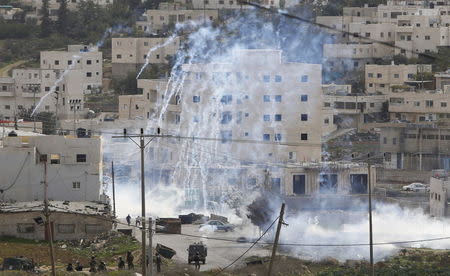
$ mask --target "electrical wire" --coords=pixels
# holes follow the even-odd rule
[[[220,274],[225,270],[230,267],[234,264],[239,260],[255,246],[263,237],[272,227],[275,223],[280,217],[278,216],[262,234],[257,240],[253,242],[251,246],[245,251],[237,258],[232,262],[223,268],[221,268],[218,272],[213,275],[216,276]]]
[[[311,20],[304,18],[291,14],[286,11],[279,9],[275,9],[269,8],[257,3],[244,0],[238,0],[239,3],[255,7],[256,8],[274,14],[278,14],[288,18],[293,19],[305,23],[325,29],[330,30],[337,32],[360,39],[383,45],[397,49],[403,50],[414,54],[415,55],[420,55],[434,60],[438,58],[437,57],[424,53],[417,53],[410,49],[404,48],[396,45],[389,42],[373,39],[369,37],[359,36],[359,34],[355,34],[347,31],[336,29],[327,25],[315,22]]]
[[[29,156],[30,156],[30,152],[27,152],[27,154],[16,176],[11,184],[7,187],[3,189],[0,189],[0,193],[2,193],[9,190],[10,189],[15,185],[19,177],[23,170],[27,160],[28,160]]]

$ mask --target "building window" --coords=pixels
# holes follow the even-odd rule
[[[50,91],[50,87],[45,87],[45,91],[47,92]]]
[[[10,110],[10,105],[5,105],[5,109],[7,110]]]
[[[270,82],[270,76],[268,75],[264,75],[263,78],[263,82],[267,82],[265,83]]]
[[[227,124],[231,122],[232,120],[232,115],[230,111],[225,111],[227,112],[223,112],[221,118],[222,116],[221,120],[221,124]]]
[[[72,65],[72,60],[68,60],[67,64],[68,62],[68,65]]]
[[[275,135],[275,141],[281,141],[282,139],[282,134],[278,133],[276,134]]]
[[[319,189],[320,193],[337,193],[337,185],[338,187],[337,178],[337,174],[320,174],[319,177]]]
[[[301,78],[301,82],[303,83],[308,82],[308,75],[302,75]]]
[[[383,137],[383,144],[387,144],[387,137]]]
[[[434,104],[433,100],[426,100],[426,107],[433,107]]]
[[[199,103],[200,101],[200,96],[193,96],[193,102],[195,103]]]
[[[32,223],[18,223],[17,226],[17,232],[20,233],[34,233],[35,231],[35,225]]]
[[[441,102],[441,107],[447,107],[447,102]]]
[[[301,121],[307,121],[308,119],[308,114],[301,114]]]
[[[58,233],[65,234],[71,234],[75,233],[75,225],[73,224],[58,224],[57,229],[58,229]]]
[[[122,55],[121,54],[117,54],[116,57],[117,59],[121,59],[122,57]]]
[[[92,72],[87,72],[86,75],[86,77],[92,77]]]
[[[266,102],[270,102],[270,95],[264,95],[263,97],[263,101]]]
[[[373,73],[368,73],[368,77],[370,78],[373,78]]]
[[[101,233],[105,230],[104,229],[100,224],[86,224],[85,227],[85,232],[88,234],[96,234]]]
[[[282,119],[282,115],[280,114],[275,114],[274,119],[275,117],[275,121],[281,121]]]
[[[393,144],[396,145],[397,143],[397,138],[393,138]]]
[[[80,189],[81,185],[80,186],[80,182],[72,182],[72,188],[77,190]]]
[[[279,194],[281,193],[281,178],[271,178],[271,186],[272,192]]]
[[[60,155],[58,154],[50,154],[50,164],[60,164]]]
[[[59,65],[59,60],[55,60],[54,63],[55,65]]]
[[[270,134],[263,134],[263,141],[270,141]]]
[[[280,95],[275,95],[275,101],[278,102],[282,102],[282,96]]]
[[[399,78],[399,74],[394,74],[394,78]]]
[[[391,153],[386,152],[385,154],[384,152],[384,158],[386,162],[390,162],[391,160]]]
[[[308,134],[306,133],[301,133],[301,140],[304,141],[308,140]]]
[[[306,192],[306,176],[304,175],[293,175],[293,194],[298,195],[307,193]]]
[[[76,157],[76,162],[79,163],[85,163],[87,159],[86,156],[86,154],[77,154]]]
[[[308,100],[308,95],[301,95],[300,98],[302,102],[307,102]]]
[[[378,73],[377,76],[377,78],[382,78],[382,74],[380,73]]]
[[[324,120],[324,124],[329,124],[329,119],[327,118],[325,119]]]
[[[231,142],[232,136],[232,131],[222,131],[220,132],[221,136],[221,142],[224,143]]]
[[[92,63],[92,61],[91,60],[87,60],[86,63],[87,65],[91,65]]]
[[[263,121],[267,121],[266,122],[270,121],[270,115],[266,114],[264,114],[263,117]]]
[[[282,77],[279,75],[275,75],[275,82],[281,82],[282,81]]]
[[[430,40],[430,36],[426,35],[428,36],[425,36],[425,40]]]
[[[222,95],[221,102],[221,103],[226,104],[230,104],[232,101],[232,95],[224,95],[223,97]]]

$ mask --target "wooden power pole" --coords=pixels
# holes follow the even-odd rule
[[[50,221],[50,213],[48,203],[48,192],[47,171],[47,162],[46,157],[44,161],[43,159],[44,167],[44,199],[44,207],[45,225],[45,229],[47,233],[49,242],[50,255],[52,271],[52,276],[56,276],[55,263],[54,253],[53,246],[53,236],[52,225]]]
[[[369,163],[368,166],[368,190],[369,200],[368,205],[369,203],[369,232],[370,252],[370,259],[371,271],[371,275],[374,276],[374,267],[373,248],[373,233],[372,214],[372,196],[371,177],[371,167]]]
[[[113,203],[113,213],[114,219],[116,216],[116,209],[115,192],[115,181],[114,168],[114,164],[112,160],[111,164],[111,168],[112,172],[111,170],[112,178],[112,187]]]
[[[285,203],[282,203],[280,214],[278,221],[278,224],[275,238],[273,246],[271,258],[268,271],[268,276],[271,276],[272,272],[273,265],[275,256],[276,256],[277,247],[278,245],[281,228],[284,222],[283,219],[285,207]]]

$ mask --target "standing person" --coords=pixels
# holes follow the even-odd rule
[[[200,270],[200,257],[199,252],[196,252],[195,256],[194,257],[195,268],[196,270]]]
[[[118,264],[118,269],[120,270],[124,270],[125,268],[125,263],[122,257],[119,257]]]
[[[136,227],[140,226],[141,222],[141,220],[140,216],[137,216],[136,219],[135,225]]]
[[[72,263],[68,263],[67,268],[66,266],[66,271],[74,271]]]
[[[95,259],[95,256],[92,256],[90,261],[89,264],[90,267],[89,272],[97,272],[96,265],[97,263]]]
[[[106,270],[106,264],[102,261],[101,261],[98,267],[98,271],[101,272],[107,271]]]
[[[131,223],[131,217],[128,213],[128,217],[127,215],[126,220],[128,224],[129,227]]]
[[[83,270],[83,266],[81,265],[79,261],[76,261],[76,263],[75,270],[78,271],[82,271]]]
[[[161,264],[162,262],[161,257],[158,252],[157,254],[156,252],[156,262],[157,272],[160,273],[161,271]]]
[[[129,270],[134,269],[134,265],[133,263],[134,257],[131,252],[132,251],[128,251],[127,254],[126,259],[128,267]]]

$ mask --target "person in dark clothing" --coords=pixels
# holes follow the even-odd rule
[[[68,263],[67,268],[66,266],[66,271],[74,271],[72,263]]]
[[[199,252],[196,252],[195,256],[194,257],[195,268],[196,270],[200,270],[200,257]]]
[[[119,257],[118,264],[118,269],[120,270],[124,270],[125,268],[125,263],[122,257]]]
[[[128,224],[129,227],[131,223],[131,217],[128,213],[128,217],[127,215],[126,220]]]
[[[78,271],[82,271],[83,270],[83,266],[81,265],[79,261],[76,262],[75,270]]]
[[[128,267],[129,270],[134,269],[134,263],[133,265],[134,257],[131,252],[132,251],[128,251],[127,253],[126,260]]]
[[[160,273],[161,271],[161,264],[162,262],[161,257],[158,252],[157,254],[156,252],[156,262],[157,272]]]
[[[92,256],[90,261],[89,264],[90,267],[89,272],[97,272],[96,265],[97,263],[95,259],[95,256]]]
[[[106,271],[106,264],[102,261],[101,261],[98,267],[98,272],[102,272]]]

